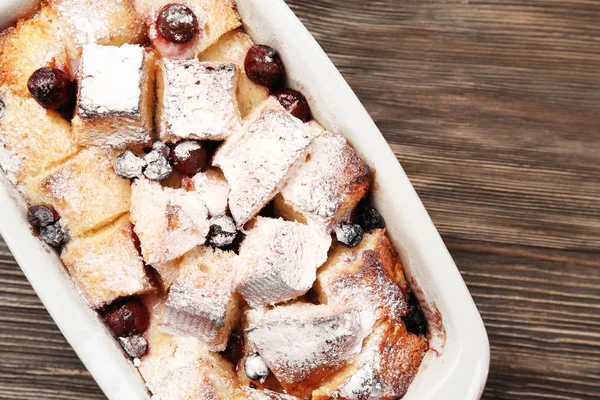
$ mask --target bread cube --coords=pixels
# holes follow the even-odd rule
[[[27,179],[45,172],[63,160],[75,154],[79,149],[72,138],[69,123],[62,118],[57,112],[45,109],[37,103],[34,99],[20,96],[11,92],[5,87],[0,87],[0,94],[0,161],[0,165],[13,184],[21,184]]]
[[[91,43],[96,43],[102,45],[120,46],[126,43],[143,43],[146,38],[143,20],[137,14],[130,0],[48,0],[49,7],[56,13],[57,17],[53,22],[57,29],[61,30],[68,46],[70,56],[76,66],[81,55],[82,46]]]
[[[269,89],[265,87],[252,82],[245,73],[244,66],[246,55],[248,51],[254,44],[251,38],[245,33],[240,28],[223,35],[218,42],[199,55],[199,61],[231,62],[237,65],[239,69],[240,75],[236,93],[239,107],[242,117],[246,117],[252,110],[269,97]]]
[[[0,86],[5,87],[23,98],[29,98],[30,96],[27,86],[28,78],[38,69],[44,67],[53,67],[70,73],[71,68],[66,46],[61,39],[60,33],[54,29],[53,22],[57,15],[47,7],[43,7],[37,15],[30,19],[18,23],[16,27],[5,30],[0,36]]]
[[[233,252],[212,249],[211,247],[202,246],[184,256],[180,266],[180,272],[177,279],[170,289],[164,311],[161,330],[174,335],[196,337],[212,351],[222,351],[226,348],[228,339],[233,327],[237,321],[239,302],[239,297],[235,291],[235,283],[233,267],[233,261],[236,256]]]
[[[407,311],[405,294],[408,290],[408,285],[404,277],[401,261],[398,254],[385,234],[385,230],[381,229],[364,235],[362,241],[357,247],[349,248],[340,243],[335,244],[327,261],[319,271],[315,287],[320,303],[343,305],[352,305],[364,311],[373,312],[376,320],[388,319],[399,324]]]
[[[257,217],[253,227],[247,232],[247,236],[240,246],[238,266],[238,291],[250,306],[257,307],[276,304],[296,298],[304,294],[311,288],[316,276],[316,271],[327,259],[327,253],[331,243],[331,236],[316,228],[294,222],[288,222],[281,219],[276,219]]]
[[[95,146],[118,149],[130,148],[139,149],[150,145],[152,141],[152,129],[154,105],[154,53],[146,50],[142,46],[125,44],[120,47],[89,44],[84,46],[79,72],[78,101],[75,116],[72,123],[75,136],[80,145]]]
[[[80,289],[90,305],[95,308],[99,308],[110,303],[119,298],[133,295],[146,293],[152,291],[153,287],[147,275],[143,261],[135,245],[132,228],[128,215],[126,214],[113,223],[102,229],[87,236],[73,238],[62,251],[61,258],[76,284]]]
[[[143,334],[148,343],[148,351],[140,360],[139,370],[149,389],[152,393],[162,400],[194,400],[201,399],[228,400],[239,398],[240,394],[234,373],[231,365],[217,354],[211,352],[198,340],[190,337],[172,336],[161,331],[160,326],[164,308],[165,298],[158,296],[147,296],[143,299],[150,311],[151,319],[149,329]]]
[[[196,191],[202,195],[210,216],[213,217],[224,215],[227,213],[228,207],[228,197],[230,189],[227,181],[220,170],[214,168],[210,168],[195,175],[191,180],[192,185],[191,189]]]
[[[157,182],[144,179],[138,179],[131,185],[131,214],[134,230],[139,237],[144,260],[151,265],[163,265],[180,257],[197,246],[204,243],[209,227],[207,211],[201,196],[194,192],[188,192],[182,189],[163,187]]]
[[[53,205],[61,217],[61,223],[69,232],[71,236],[79,236],[90,230],[98,228],[112,221],[129,210],[131,191],[129,181],[118,177],[113,170],[113,163],[116,155],[105,152],[97,148],[89,148],[82,151],[75,157],[37,177],[31,179],[26,182],[26,192],[29,196],[31,204],[44,203]]]
[[[307,124],[315,133],[315,138],[305,162],[291,177],[281,191],[281,196],[275,197],[275,209],[277,213],[287,219],[297,219],[321,225],[329,232],[341,223],[349,221],[353,211],[361,199],[365,196],[369,189],[371,181],[370,170],[364,161],[348,143],[343,136],[326,131],[314,120]]]
[[[225,33],[240,26],[241,22],[237,12],[235,2],[231,0],[183,0],[176,2],[186,6],[192,10],[196,16],[200,32],[188,42],[179,44],[167,41],[157,32],[156,21],[159,13],[165,5],[173,3],[169,0],[134,0],[136,10],[144,19],[148,28],[148,34],[155,49],[164,57],[170,58],[189,59],[193,58],[213,44]]]
[[[377,327],[371,335],[366,339],[362,350],[355,362],[330,379],[326,384],[312,393],[312,399],[319,400],[348,400],[372,398],[384,400],[393,400],[401,398],[405,393],[417,372],[422,359],[428,346],[426,338],[408,333],[403,323],[397,324],[386,322]]]
[[[289,395],[269,390],[268,389],[260,390],[249,387],[242,387],[242,391],[244,396],[243,398],[249,400],[301,400],[294,396]]]
[[[229,205],[232,216],[240,228],[257,214],[277,193],[284,186],[286,181],[305,158],[314,133],[307,129],[301,121],[287,113],[275,98],[269,98],[250,115],[241,130],[231,137],[217,151],[213,159],[213,164],[221,168],[230,186]]]
[[[363,340],[371,326],[368,321],[363,321],[360,313],[355,309],[337,308],[324,305],[300,304],[281,306],[268,311],[249,311],[250,314],[259,314],[249,318],[252,322],[246,332],[249,341],[288,393],[304,397],[319,386],[323,380],[354,360],[361,350]]]
[[[157,114],[156,119],[160,140],[173,143],[183,139],[212,140],[223,140],[239,129],[241,124],[241,119],[235,95],[238,76],[237,67],[233,64],[199,62],[195,60],[173,60],[163,59],[158,62],[157,75]]]

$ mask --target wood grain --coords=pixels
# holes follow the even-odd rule
[[[290,4],[348,80],[385,135],[419,193],[463,274],[486,323],[492,348],[492,365],[484,399],[600,399],[600,72],[600,2],[593,0],[480,1],[456,0],[288,0]],[[0,241],[0,399],[95,399],[104,397],[54,325],[6,249]]]

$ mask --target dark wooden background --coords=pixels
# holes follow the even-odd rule
[[[600,399],[600,0],[505,0],[483,1],[455,0],[288,0],[290,4],[348,80],[385,135],[419,193],[455,259],[482,314],[488,330],[492,352],[491,370],[484,399]],[[0,399],[100,399],[105,398],[61,335],[0,240]]]

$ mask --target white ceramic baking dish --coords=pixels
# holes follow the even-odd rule
[[[290,85],[303,91],[307,96],[316,119],[329,129],[344,134],[376,172],[374,202],[385,218],[390,236],[400,252],[407,274],[425,309],[431,325],[430,350],[426,355],[419,371],[404,400],[468,400],[480,398],[487,376],[489,364],[489,345],[484,325],[465,284],[444,244],[412,186],[387,143],[355,95],[335,67],[310,34],[282,0],[238,0],[238,7],[247,31],[256,42],[267,44],[279,50],[288,71]],[[0,172],[0,231],[23,271],[61,331],[109,399],[114,400],[149,399],[144,383],[107,329],[78,293],[56,254],[33,235],[26,221],[24,204],[18,193]],[[36,2],[31,0],[0,0],[0,26],[11,23]]]

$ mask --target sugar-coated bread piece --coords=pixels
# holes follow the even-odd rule
[[[210,168],[195,175],[191,180],[192,185],[191,189],[196,191],[202,195],[210,216],[214,217],[216,216],[225,215],[228,209],[229,184],[228,183],[221,171],[215,168]]]
[[[304,294],[311,288],[316,277],[316,271],[327,259],[327,253],[331,244],[331,236],[318,228],[280,219],[257,217],[252,228],[247,232],[247,236],[240,246],[237,272],[238,276],[238,291],[250,306],[257,307],[275,304],[294,299]]]
[[[297,397],[273,391],[266,389],[262,390],[256,389],[249,387],[242,387],[242,391],[244,396],[243,398],[247,400],[299,400],[299,398]]]
[[[112,221],[129,210],[131,191],[129,181],[122,179],[115,174],[113,167],[115,155],[96,148],[89,148],[82,151],[73,158],[41,175],[27,181],[25,191],[32,204],[44,203],[53,205],[61,218],[61,222],[67,229],[71,236],[78,236],[88,231],[102,226]]]
[[[398,254],[387,237],[383,228],[365,234],[360,244],[356,247],[350,248],[340,243],[335,244],[330,253],[328,260],[318,272],[315,288],[321,303],[334,304],[350,304],[362,310],[373,312],[377,320],[388,319],[400,324],[401,318],[408,311],[405,296],[408,286],[404,276],[401,262]]]
[[[182,258],[179,258],[168,262],[160,263],[155,263],[151,266],[156,272],[160,280],[160,284],[162,288],[165,292],[174,284],[178,276],[180,271],[180,267]]]
[[[132,228],[128,213],[108,226],[87,236],[74,238],[66,245],[61,254],[61,258],[79,289],[92,307],[98,308],[108,304],[119,298],[149,292],[153,287],[147,275],[143,261],[135,245]]]
[[[218,42],[199,55],[200,61],[206,61],[229,62],[234,63],[238,66],[240,73],[239,81],[237,87],[237,97],[238,103],[242,117],[246,117],[252,110],[269,97],[269,88],[259,85],[251,81],[246,74],[244,69],[244,65],[247,52],[254,44],[251,38],[239,28],[223,35]]]
[[[148,351],[140,360],[139,370],[151,392],[161,400],[196,400],[200,399],[215,400],[229,400],[238,398],[241,394],[231,365],[217,354],[211,352],[200,342],[196,338],[169,335],[160,330],[160,322],[163,316],[165,297],[151,295],[143,298],[150,312],[151,319],[149,329],[143,334],[148,343]]]
[[[221,351],[225,350],[229,336],[238,319],[239,297],[235,290],[235,283],[233,265],[236,254],[229,251],[224,251],[206,246],[202,246],[190,252],[184,256],[180,266],[180,271],[175,283],[171,286],[164,310],[161,329],[165,332],[180,336],[189,336],[196,337],[212,351]]]
[[[227,140],[217,151],[213,159],[213,164],[221,168],[230,186],[229,205],[233,217],[239,228],[252,218],[273,198],[304,159],[314,136],[313,132],[306,128],[302,122],[289,114],[275,98],[271,97],[261,104],[246,120],[242,129]]]
[[[153,45],[163,57],[185,59],[193,58],[213,44],[225,33],[240,26],[241,22],[236,9],[235,0],[183,0],[176,2],[190,8],[197,18],[199,30],[198,34],[188,42],[178,44],[170,42],[161,36],[156,27],[157,16],[165,5],[174,3],[170,0],[134,0],[136,10],[144,19],[148,28],[148,33]]]
[[[235,94],[238,78],[237,68],[234,64],[226,63],[201,62],[197,60],[176,60],[162,59],[158,62],[157,75],[157,108],[156,123],[158,128],[159,136],[162,141],[175,143],[183,139],[212,140],[223,140],[239,129],[241,125],[241,119]]]
[[[202,198],[197,193],[162,186],[157,182],[144,179],[138,179],[131,185],[131,214],[134,230],[139,238],[144,260],[150,265],[167,263],[180,257],[197,246],[204,243],[209,227],[207,216],[207,211]]]
[[[0,114],[0,165],[12,183],[19,184],[26,179],[43,173],[78,151],[77,146],[71,135],[70,125],[57,112],[45,109],[41,106],[31,97],[22,97],[1,86],[0,91],[0,100],[2,104]]]
[[[350,308],[340,308],[328,306],[298,303],[279,307],[266,311],[249,311],[251,324],[246,330],[249,341],[285,389],[292,394],[303,396],[315,389],[329,376],[345,366],[352,363],[361,350],[363,340],[371,326],[369,318],[365,318],[358,310]]]
[[[61,31],[67,40],[70,56],[75,67],[81,54],[82,45],[93,43],[104,45],[120,46],[126,43],[142,43],[146,38],[143,20],[137,14],[130,0],[47,0],[48,4],[58,17],[54,22],[56,29]]]
[[[151,145],[154,107],[154,69],[155,57],[154,52],[137,45],[126,44],[119,47],[89,44],[84,45],[78,76],[78,99],[75,116],[72,121],[74,134],[79,144],[119,149],[129,148],[138,149]]]
[[[427,348],[427,340],[423,337],[408,333],[403,323],[395,323],[385,322],[377,327],[365,341],[362,351],[353,364],[341,371],[327,382],[324,386],[313,392],[312,396],[313,400],[345,400],[368,399],[393,400],[400,398],[404,395],[417,372],[422,359]]]
[[[281,191],[281,195],[275,198],[275,211],[287,219],[294,218],[324,226],[330,232],[342,222],[348,221],[353,211],[361,199],[365,196],[369,189],[371,181],[370,170],[364,161],[350,145],[343,136],[325,130],[314,120],[306,124],[315,132],[315,138],[305,162],[301,166],[290,178]]]
[[[56,14],[45,5],[38,14],[30,19],[18,22],[16,28],[9,28],[0,34],[0,86],[6,87],[21,97],[30,97],[27,85],[28,78],[38,69],[44,67],[54,67],[70,74],[70,64],[66,46],[61,40],[60,33],[54,29],[53,22],[56,18]]]

